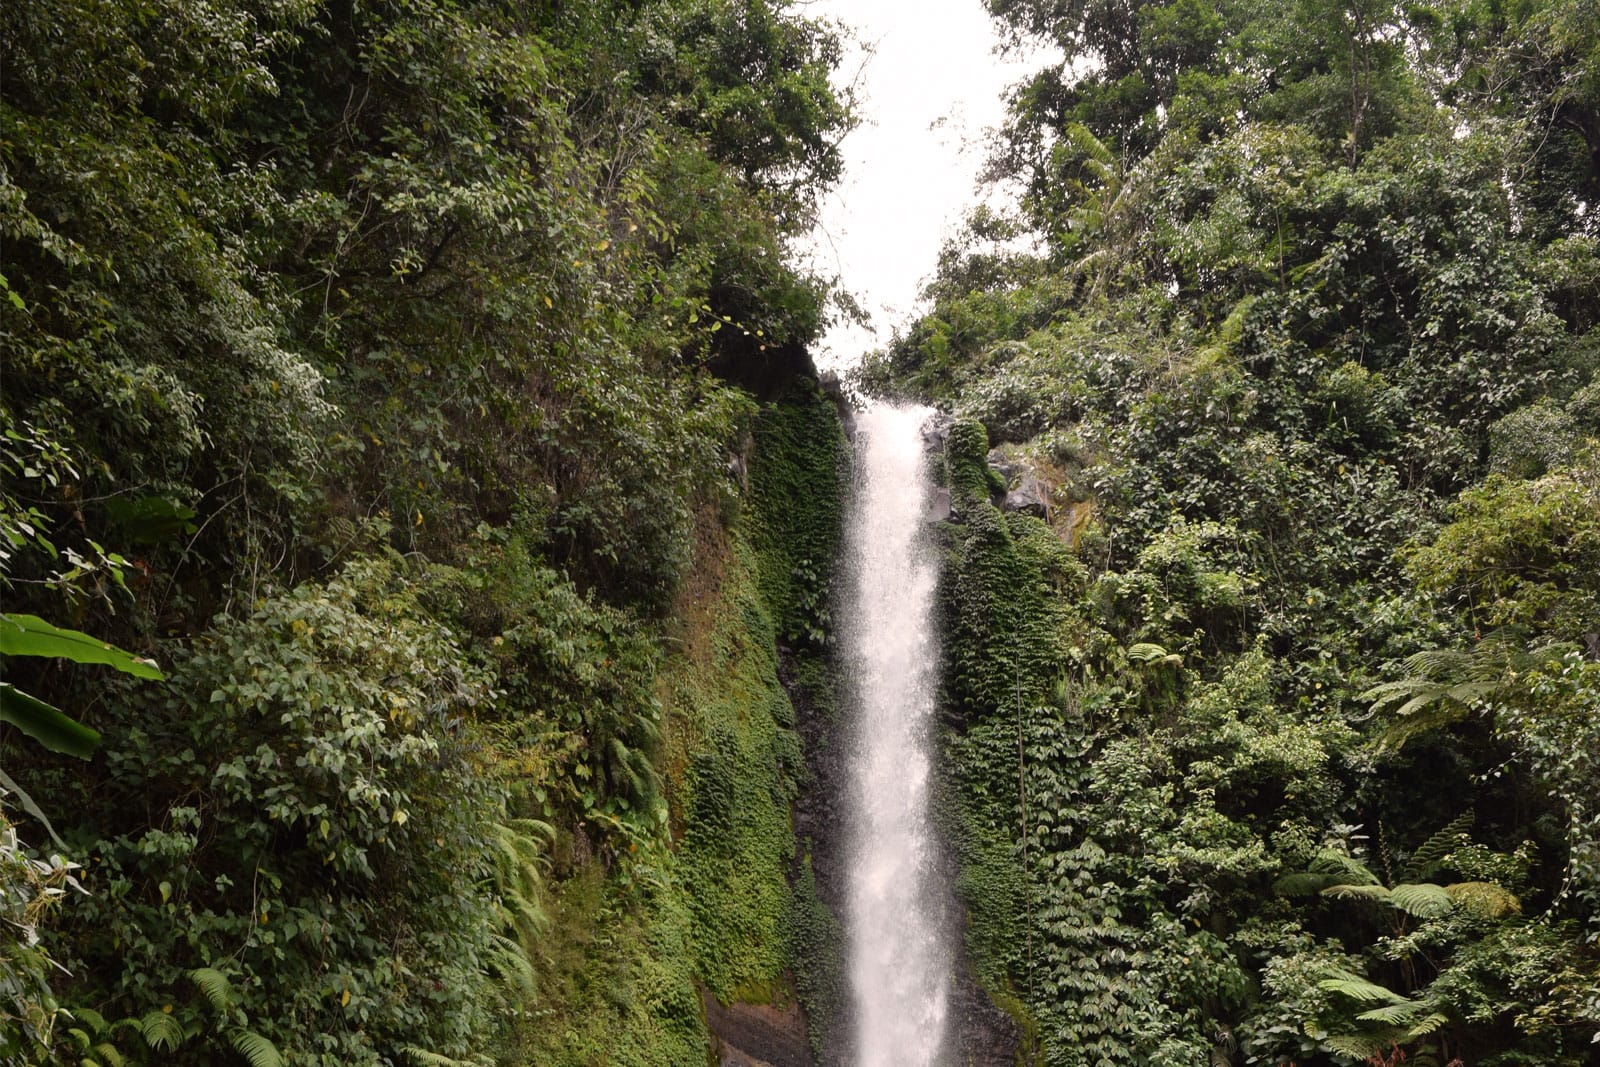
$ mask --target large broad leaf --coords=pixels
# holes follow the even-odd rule
[[[22,656],[39,656],[65,658],[79,663],[107,665],[140,678],[163,680],[164,676],[152,661],[143,659],[82,632],[55,627],[37,616],[22,614],[0,614],[0,654]]]
[[[58,709],[19,690],[7,683],[0,682],[0,720],[9,723],[53,751],[86,759],[90,757],[102,738],[98,732],[77,722]]]
[[[25,811],[39,821],[57,847],[65,851],[67,846],[56,833],[53,827],[43,812],[32,799],[30,795],[9,777],[4,771],[0,769],[0,790],[15,797]]]

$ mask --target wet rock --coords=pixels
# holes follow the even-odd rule
[[[1021,474],[1014,488],[1008,491],[1003,502],[1003,509],[1009,512],[1020,512],[1036,516],[1041,519],[1048,519],[1049,511],[1048,493],[1043,484],[1032,471],[1025,469]]]
[[[1023,468],[1007,456],[1003,449],[996,447],[989,452],[987,458],[988,465],[1002,476],[1009,485]]]
[[[935,488],[930,496],[928,508],[924,521],[933,522],[949,520],[952,516],[951,494],[949,488]]]
[[[956,421],[953,416],[942,412],[936,412],[927,419],[922,428],[921,433],[926,453],[942,455]]]
[[[708,1027],[715,1038],[719,1067],[812,1067],[813,1063],[804,1014],[792,1000],[787,1006],[759,1005],[735,1003],[725,1007],[708,993],[702,993]]]

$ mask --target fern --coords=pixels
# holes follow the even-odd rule
[[[252,1067],[283,1067],[284,1061],[278,1049],[270,1040],[256,1032],[240,1027],[235,1027],[228,1031],[229,1040],[235,1050],[243,1056]]]
[[[1360,885],[1379,885],[1379,879],[1366,865],[1344,853],[1329,849],[1324,849],[1318,853],[1310,866],[1310,872],[1336,876],[1337,884]]]
[[[484,1061],[480,1059],[470,1060],[458,1060],[427,1050],[412,1046],[406,1046],[401,1049],[403,1054],[419,1067],[479,1067]]]
[[[1374,1053],[1380,1052],[1388,1042],[1377,1037],[1362,1035],[1332,1035],[1325,1040],[1326,1045],[1338,1053],[1358,1061],[1369,1061]]]
[[[1450,1016],[1437,1010],[1412,1025],[1407,1035],[1409,1040],[1416,1040],[1434,1033],[1450,1022]]]
[[[1339,994],[1363,1002],[1386,1002],[1390,1004],[1408,1003],[1406,999],[1393,991],[1346,970],[1331,967],[1325,972],[1328,976],[1318,982],[1318,987],[1326,991]]]
[[[185,1037],[184,1031],[176,1019],[170,1014],[157,1010],[148,1013],[139,1019],[138,1026],[146,1044],[152,1049],[158,1051],[175,1051],[183,1041]]]
[[[1388,902],[1391,894],[1389,889],[1380,885],[1360,885],[1340,884],[1331,886],[1322,890],[1321,895],[1330,897],[1363,899],[1378,902]]]
[[[1406,882],[1415,882],[1437,871],[1445,858],[1471,826],[1474,820],[1474,812],[1468,810],[1429,837],[1412,856],[1403,877]]]
[[[1522,912],[1519,898],[1501,886],[1490,882],[1475,881],[1451,884],[1445,887],[1445,891],[1455,903],[1483,917],[1491,919],[1500,919]]]
[[[1428,998],[1418,1000],[1405,1000],[1365,1011],[1355,1017],[1358,1021],[1379,1023],[1388,1026],[1411,1027],[1418,1015],[1436,1008],[1436,1003]]]
[[[228,1013],[234,1005],[233,991],[229,979],[219,971],[207,966],[189,971],[189,975],[215,1010],[220,1013]]]
[[[1454,908],[1454,901],[1444,887],[1430,883],[1396,885],[1391,892],[1388,900],[1393,906],[1414,916],[1425,919],[1437,918],[1449,913]]]

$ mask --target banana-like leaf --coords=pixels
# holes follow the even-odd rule
[[[0,769],[0,789],[15,797],[25,812],[38,820],[57,847],[65,851],[67,847],[54,830],[50,822],[28,793],[15,783],[4,771]]]
[[[2,614],[0,618],[0,654],[20,656],[39,656],[65,658],[80,663],[106,665],[137,677],[164,681],[164,676],[154,663],[81,632],[57,627],[34,615],[22,614]]]
[[[6,683],[0,682],[0,720],[11,724],[52,751],[85,759],[90,758],[101,739],[100,734],[78,722],[56,708]]]

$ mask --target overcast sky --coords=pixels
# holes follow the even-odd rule
[[[837,80],[856,82],[863,124],[841,144],[846,163],[844,179],[825,203],[813,250],[820,273],[837,276],[872,315],[872,331],[838,327],[819,344],[818,366],[842,369],[855,363],[862,352],[888,340],[894,327],[911,319],[922,283],[932,273],[941,242],[977,200],[976,179],[983,162],[983,130],[1002,121],[1004,90],[1040,63],[1004,59],[996,51],[997,38],[981,0],[811,0],[798,5],[807,15],[832,17],[850,25],[870,54],[852,53],[842,65]]]

